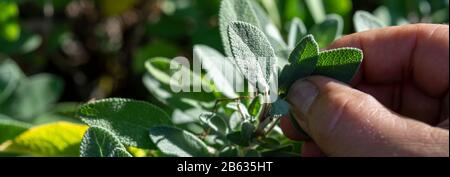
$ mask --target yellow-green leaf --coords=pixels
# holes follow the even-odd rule
[[[34,155],[37,156],[79,156],[80,143],[84,134],[88,127],[86,125],[70,123],[66,122],[57,122],[55,123],[47,124],[31,128],[18,136],[14,139],[6,142],[0,146],[0,151],[15,152]]]

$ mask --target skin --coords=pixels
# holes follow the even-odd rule
[[[364,53],[364,60],[361,67],[350,86],[329,78],[318,76],[313,76],[296,82],[288,92],[287,101],[290,102],[297,121],[300,125],[311,137],[313,141],[307,141],[302,147],[302,156],[449,156],[449,133],[448,129],[449,115],[449,25],[416,24],[397,27],[391,27],[352,34],[341,38],[332,44],[329,48],[348,47],[354,47],[362,49]],[[282,119],[280,125],[286,136],[294,140],[306,139],[293,127],[288,119]]]

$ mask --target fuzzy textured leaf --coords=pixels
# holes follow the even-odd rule
[[[169,117],[164,111],[157,107],[146,102],[127,99],[109,98],[111,99],[106,99],[97,101],[83,105],[79,110],[79,115],[83,122],[92,127],[100,127],[108,130],[114,134],[124,145],[133,146],[140,148],[150,148],[155,146],[148,138],[148,129],[154,126],[161,125],[167,125],[171,124]]]
[[[264,90],[268,89],[271,75],[274,71],[276,63],[276,57],[273,49],[264,34],[256,27],[248,23],[242,22],[233,22],[229,27],[228,32],[230,41],[232,56],[234,57],[236,64],[239,68],[241,72],[254,86],[258,86],[258,88]]]
[[[301,41],[295,48],[291,54],[289,60],[291,64],[285,67],[282,71],[279,77],[279,86],[281,90],[285,90],[289,89],[292,84],[297,80],[304,77],[311,75],[314,71],[319,57],[319,46],[315,41],[313,35],[306,35]]]
[[[361,50],[356,48],[340,48],[321,52],[319,55],[319,59],[316,68],[314,72],[315,74],[320,75],[327,76],[338,80],[344,82],[349,83],[357,72],[362,62],[363,58],[363,54]]]
[[[231,47],[228,35],[228,29],[230,24],[234,21],[240,21],[249,23],[255,26],[260,26],[258,19],[250,1],[246,0],[222,0],[219,15],[220,26],[220,30],[224,47],[225,52],[227,56],[233,56],[231,51]]]
[[[81,142],[80,153],[80,157],[132,157],[132,156],[120,142],[118,138],[113,134],[107,130],[102,128],[96,127],[90,127],[85,133]]]
[[[296,17],[291,21],[290,28],[288,36],[288,45],[290,49],[294,49],[295,47],[307,33],[307,30],[303,22],[300,18]]]
[[[2,61],[0,57],[0,104],[5,100],[12,94],[19,84],[19,83],[23,76],[22,72],[15,62],[9,59]]]
[[[150,138],[162,152],[170,156],[183,157],[203,157],[212,156],[209,152],[206,144],[194,135],[184,130],[172,127],[166,126],[156,126],[150,129]]]
[[[341,16],[334,14],[330,15],[328,15],[324,21],[314,26],[310,29],[310,35],[311,33],[314,37],[315,35],[316,40],[319,45],[320,48],[325,48],[335,40],[341,36],[343,32],[343,20]]]
[[[62,79],[56,76],[48,74],[39,74],[30,77],[21,79],[17,87],[10,97],[6,99],[3,103],[0,103],[0,112],[9,116],[17,118],[21,120],[27,120],[31,119],[40,114],[48,110],[59,98],[63,90],[64,85]]]
[[[356,31],[359,32],[365,31],[373,29],[385,27],[386,25],[379,19],[373,15],[368,12],[359,10],[361,11],[359,11],[355,12],[353,19]]]
[[[173,61],[167,58],[159,57],[155,57],[157,58],[152,58],[146,61],[145,66],[149,74],[154,80],[158,81],[158,86],[164,90],[159,92],[167,92],[170,94],[161,95],[168,98],[161,100],[164,104],[172,96],[178,97],[178,99],[183,98],[187,98],[205,102],[215,101],[215,97],[214,93],[210,92],[192,92],[193,88],[194,78],[198,79],[195,83],[199,82],[201,88],[205,88],[209,90],[214,91],[210,84],[205,80],[198,74],[193,72],[186,66],[181,67],[178,69],[170,69],[172,62],[176,64],[182,64],[175,61]],[[176,93],[172,91],[171,86],[179,88],[190,88],[190,92],[185,92],[182,90]],[[178,79],[182,79],[179,77],[188,77],[190,82],[181,82],[183,83],[175,82],[170,82]]]
[[[194,48],[194,60],[202,64],[202,68],[205,69],[209,76],[213,81],[217,89],[223,94],[229,98],[235,98],[239,96],[234,89],[234,85],[240,85],[244,83],[239,72],[235,72],[237,71],[233,64],[226,58],[224,56],[214,49],[204,45],[195,45]],[[233,77],[229,77],[231,73]]]

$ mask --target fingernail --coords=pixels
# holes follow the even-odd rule
[[[318,90],[316,86],[312,83],[309,81],[305,79],[295,82],[293,85],[290,89],[288,93],[287,98],[292,105],[294,109],[299,109],[303,115],[306,115],[317,96],[318,94]],[[302,120],[303,118],[304,120],[304,116],[300,116]]]

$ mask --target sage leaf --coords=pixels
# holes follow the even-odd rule
[[[387,26],[391,24],[392,15],[391,14],[386,6],[380,6],[373,11],[373,15],[382,22],[382,24]]]
[[[357,72],[362,62],[363,58],[363,53],[360,49],[354,48],[338,48],[340,49],[335,49],[324,51],[319,54],[319,58],[314,74],[321,75],[333,78],[342,82],[349,83]]]
[[[198,74],[191,71],[189,67],[185,66],[181,67],[178,69],[170,69],[171,62],[175,62],[175,64],[182,64],[175,61],[173,61],[167,58],[159,57],[155,57],[157,58],[152,58],[146,61],[145,66],[149,74],[153,79],[158,81],[159,86],[166,91],[173,94],[163,95],[168,99],[170,99],[170,96],[176,95],[179,99],[183,98],[187,98],[199,101],[206,102],[211,102],[216,100],[215,96],[213,92],[214,90],[210,84],[206,81]],[[195,83],[197,87],[200,87],[200,89],[206,89],[212,92],[200,92],[203,90],[194,91],[194,78],[197,79]],[[180,78],[185,76],[185,80],[181,83],[175,81],[175,80],[184,78]],[[178,89],[179,88],[181,92],[177,92],[171,91],[173,87]],[[180,89],[184,88],[189,88],[189,93]],[[166,100],[162,100],[163,102],[168,101]]]
[[[287,47],[286,43],[285,43],[281,34],[277,27],[269,17],[262,7],[255,1],[251,0],[251,4],[254,10],[256,16],[258,20],[260,26],[257,26],[266,36],[268,40],[273,48],[275,53],[278,58],[280,63],[278,64],[283,64],[282,61],[287,60],[285,53],[286,53]],[[273,3],[272,0],[269,0],[269,1]]]
[[[248,23],[242,22],[234,22],[230,24],[228,31],[230,42],[232,55],[235,59],[236,65],[240,70],[241,72],[248,80],[251,83],[256,87],[263,91],[268,90],[271,77],[272,73],[275,71],[276,59],[274,51],[264,34],[256,27]]]
[[[252,140],[255,129],[256,129],[254,125],[248,122],[244,122],[242,125],[241,130],[241,135],[243,140],[249,142],[253,141]]]
[[[223,134],[225,135],[228,131],[228,126],[224,119],[220,116],[216,114],[212,113],[205,113],[200,116],[200,121],[209,128],[218,133]]]
[[[165,154],[170,156],[183,157],[203,157],[212,156],[208,149],[207,145],[196,136],[186,131],[177,128],[166,126],[156,126],[150,129],[150,138],[155,145]]]
[[[244,147],[249,145],[249,142],[244,138],[243,137],[245,136],[243,136],[241,131],[236,131],[238,132],[234,132],[227,135],[226,138],[231,142],[235,144],[240,146],[244,146]]]
[[[33,127],[22,133],[10,141],[7,141],[0,146],[0,151],[11,152],[15,152],[34,155],[37,156],[79,156],[80,148],[80,143],[84,134],[88,127],[84,125],[65,122],[57,122],[53,123],[37,126]]]
[[[194,60],[202,64],[202,68],[206,70],[207,74],[212,78],[216,89],[229,98],[235,98],[239,95],[233,90],[244,83],[239,73],[231,62],[216,50],[204,45],[196,45],[193,50],[194,56]],[[232,74],[232,78],[228,76]]]
[[[247,151],[245,155],[245,157],[261,157],[261,154],[256,150],[251,149]]]
[[[234,157],[238,156],[238,151],[236,147],[232,146],[228,146],[226,147],[221,150],[220,149],[219,156],[220,157]]]
[[[316,37],[316,40],[319,45],[320,48],[325,48],[335,40],[341,36],[343,32],[343,20],[341,16],[335,14],[331,14],[326,17],[325,20],[318,24],[317,24],[311,28],[309,32],[314,36]]]
[[[207,112],[201,106],[201,101],[183,97],[182,93],[175,93],[168,88],[153,77],[146,73],[143,78],[143,82],[145,86],[154,97],[159,101],[164,104],[168,107],[166,111],[171,114],[171,119],[172,123],[177,124],[183,124],[196,122],[199,120],[197,119],[202,113]]]
[[[62,79],[54,75],[48,74],[40,74],[34,75],[28,78],[24,78],[19,81],[19,83],[13,93],[2,103],[0,103],[0,113],[13,117],[20,120],[29,120],[49,110],[55,103],[59,98],[62,93],[64,86]]]
[[[250,1],[246,0],[223,0],[220,7],[219,18],[220,26],[219,26],[221,34],[225,52],[226,56],[233,56],[231,50],[232,45],[230,43],[228,33],[228,29],[230,24],[234,21],[240,21],[249,23],[255,26],[260,26],[258,19]]]
[[[146,102],[127,99],[111,98],[97,101],[81,106],[78,113],[82,121],[92,127],[100,127],[108,130],[116,136],[124,145],[133,146],[140,148],[150,148],[155,146],[148,138],[148,129],[157,125],[170,125],[171,123],[168,115],[161,109]]]
[[[113,134],[107,130],[99,127],[90,127],[85,133],[81,142],[80,151],[80,156],[83,157],[132,157],[132,156],[120,142],[118,138]]]
[[[322,0],[305,0],[305,3],[311,13],[313,19],[315,23],[319,23],[326,19],[326,15],[325,10]]]
[[[307,33],[306,27],[301,19],[297,17],[296,17],[291,21],[290,25],[288,37],[288,45],[290,49],[294,49],[295,47]]]
[[[20,69],[14,61],[10,59],[4,59],[2,62],[1,58],[0,59],[0,104],[6,100],[9,96],[13,94],[14,90],[18,87],[20,81],[24,75]]]
[[[368,12],[359,10],[355,12],[353,19],[356,31],[359,32],[365,31],[373,29],[381,28],[386,26],[382,21],[373,15]]]
[[[282,71],[279,77],[279,87],[281,91],[289,89],[292,84],[297,80],[304,77],[311,75],[314,71],[319,58],[319,46],[315,41],[313,35],[306,35],[301,41],[295,48],[291,54],[289,60],[291,64],[285,67]]]
[[[259,115],[262,111],[263,97],[262,95],[259,95],[253,99],[248,108],[248,111],[250,115],[254,117],[258,117]]]

